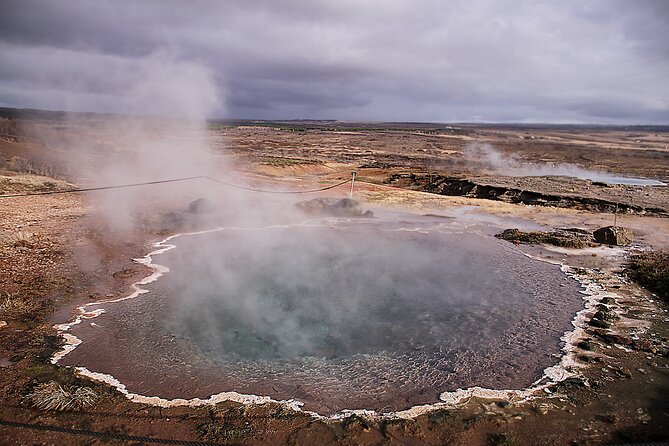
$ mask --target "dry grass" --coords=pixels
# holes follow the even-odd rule
[[[5,293],[5,297],[0,300],[0,314],[2,317],[6,317],[10,319],[23,319],[32,318],[41,308],[35,301],[19,296],[13,293]]]
[[[527,232],[516,229],[507,229],[500,233],[495,235],[495,237],[514,243],[533,244],[543,244],[552,245],[560,247],[580,249],[591,246],[595,246],[591,233],[586,231],[568,230],[558,230],[546,232],[536,231]]]
[[[237,440],[248,436],[252,434],[252,430],[247,427],[237,427],[221,421],[211,420],[199,424],[196,429],[198,436],[201,438],[214,441],[218,441],[222,440],[226,441]]]
[[[93,405],[98,400],[98,396],[90,387],[71,386],[64,389],[60,384],[53,382],[40,384],[30,393],[25,397],[35,407],[42,410],[57,410],[61,411],[70,410],[79,410]]]
[[[30,232],[26,231],[19,230],[10,237],[9,242],[10,245],[16,248],[21,247],[29,247],[32,245],[31,240],[34,236],[34,234]]]
[[[297,165],[314,164],[319,164],[319,162],[315,160],[297,158],[281,157],[271,157],[261,157],[256,160],[259,164],[275,166],[276,167],[285,167]]]
[[[480,211],[500,216],[509,215],[519,215],[530,212],[535,215],[550,212],[550,208],[542,209],[533,208],[531,211],[526,206],[492,200],[464,197],[440,195],[426,192],[380,186],[367,183],[360,187],[357,182],[354,198],[361,199],[367,204],[387,207],[400,208],[417,211],[430,212],[443,211],[462,206],[477,207]],[[569,212],[569,210],[562,209],[561,212]]]
[[[629,270],[630,276],[642,286],[655,293],[667,302],[669,302],[669,251],[659,252],[649,251],[633,256],[630,260]]]
[[[46,176],[30,174],[13,174],[10,172],[5,172],[5,175],[0,175],[0,194],[7,194],[31,192],[47,192],[59,190],[66,190],[74,188],[73,184]]]
[[[234,405],[230,407],[209,409],[209,418],[196,426],[197,435],[201,438],[211,441],[227,441],[238,440],[249,436],[253,434],[253,430],[248,425],[239,427],[235,421],[243,420],[246,416],[246,406]]]

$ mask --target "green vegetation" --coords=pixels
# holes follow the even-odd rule
[[[662,252],[648,251],[631,257],[628,269],[629,276],[643,287],[651,291],[667,302],[669,302],[669,252]]]

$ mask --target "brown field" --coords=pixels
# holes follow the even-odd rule
[[[232,402],[204,408],[162,408],[130,402],[113,388],[78,377],[72,370],[52,365],[48,359],[60,344],[53,324],[67,321],[77,304],[128,294],[129,285],[149,272],[131,260],[147,253],[151,244],[182,227],[163,218],[186,207],[198,194],[186,188],[168,199],[147,195],[146,206],[131,215],[133,222],[125,230],[108,226],[100,216],[96,193],[59,194],[0,199],[0,420],[97,432],[226,444],[326,444],[581,445],[661,441],[669,438],[669,330],[667,303],[652,298],[649,292],[619,276],[626,262],[596,252],[566,252],[542,246],[534,248],[545,256],[590,269],[594,277],[623,297],[610,305],[625,316],[608,329],[589,327],[578,354],[583,376],[553,386],[551,394],[530,401],[514,402],[473,398],[456,407],[442,409],[410,419],[377,419],[354,416],[337,421],[318,420],[273,404],[246,406]],[[507,176],[497,167],[470,155],[471,144],[489,143],[502,158],[523,165],[567,165],[629,177],[643,177],[669,183],[669,130],[665,128],[605,128],[333,123],[312,121],[211,125],[204,137],[221,169],[220,178],[255,186],[286,189],[317,188],[350,178],[352,170],[357,173],[355,197],[370,206],[394,208],[422,214],[440,214],[460,206],[473,206],[472,213],[501,219],[530,221],[546,228],[576,227],[591,231],[614,223],[630,228],[635,234],[637,249],[669,250],[669,186],[618,185],[562,176]],[[133,144],[133,132],[123,133],[100,118],[63,121],[36,119],[0,120],[0,194],[59,191],[95,183],[96,165],[110,153],[122,159]],[[95,405],[61,411],[40,409],[30,395],[39,384],[53,381],[67,388],[90,387],[98,397]],[[121,444],[121,440],[0,425],[0,444]],[[193,137],[190,131],[156,121],[150,131],[186,144]],[[647,324],[649,328],[634,337],[633,328]],[[346,195],[349,184],[328,194]]]

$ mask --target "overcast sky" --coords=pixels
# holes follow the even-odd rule
[[[195,116],[282,119],[306,118],[379,121],[640,123],[669,124],[669,0],[397,0],[265,1],[3,0],[0,21],[0,106],[92,111],[186,114]]]

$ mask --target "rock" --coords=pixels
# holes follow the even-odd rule
[[[630,370],[626,368],[622,367],[612,367],[612,371],[618,376],[620,377],[629,379],[632,378],[632,374]]]
[[[618,420],[618,416],[615,414],[600,414],[595,417],[599,420],[609,424],[615,424]]]
[[[370,210],[363,213],[361,203],[356,200],[346,198],[342,199],[332,198],[318,198],[296,203],[297,208],[310,215],[326,216],[345,217],[371,217],[374,215]]]
[[[605,296],[601,298],[600,301],[602,304],[611,304],[616,302],[612,299],[612,298],[608,296]]]
[[[2,328],[8,325],[6,321],[0,321],[0,328]]]
[[[173,231],[183,225],[186,219],[186,212],[168,212],[160,215],[159,223],[161,230],[168,231]]]
[[[593,235],[596,241],[600,243],[612,245],[626,245],[630,243],[634,240],[634,235],[630,229],[618,226],[607,226],[594,231]]]
[[[526,232],[515,228],[505,230],[500,233],[495,235],[495,237],[515,243],[534,244],[545,244],[568,248],[572,248],[579,249],[595,245],[592,241],[592,235],[587,231],[575,228],[555,229],[557,230],[547,232],[537,231]]]
[[[633,341],[632,348],[636,350],[654,354],[657,354],[658,350],[656,346],[650,341],[646,339],[639,339]]]
[[[574,389],[581,389],[590,387],[590,383],[586,379],[577,377],[569,377],[562,381],[557,383],[553,386],[555,392],[563,392],[568,391]]]
[[[191,202],[188,206],[188,212],[195,214],[209,214],[215,212],[217,208],[213,201],[209,199],[205,198],[201,198]]]
[[[119,279],[124,280],[129,278],[133,276],[135,272],[132,268],[125,268],[125,269],[114,272],[112,275],[115,279]]]
[[[428,421],[433,424],[438,424],[442,423],[447,422],[452,415],[453,415],[451,411],[443,409],[438,409],[428,414]]]
[[[585,340],[582,340],[577,343],[577,347],[583,350],[590,351],[592,351],[594,346],[592,342],[588,339],[583,339]]]
[[[589,321],[589,325],[594,326],[592,327],[602,328],[606,329],[610,327],[609,323],[603,320],[597,318],[593,318]]]
[[[332,207],[335,215],[340,216],[358,216],[362,215],[362,207],[361,203],[356,200],[345,198],[335,203]]]
[[[613,321],[619,319],[619,317],[616,313],[612,311],[607,309],[607,311],[599,310],[593,315],[593,318],[608,322]]]
[[[597,337],[607,344],[616,344],[628,346],[631,346],[635,343],[632,339],[619,335],[612,333],[607,333],[603,331],[597,331],[599,330],[593,332]]]
[[[643,408],[638,408],[636,412],[638,414],[637,419],[643,423],[644,424],[646,424],[652,420],[652,419],[647,410]]]

